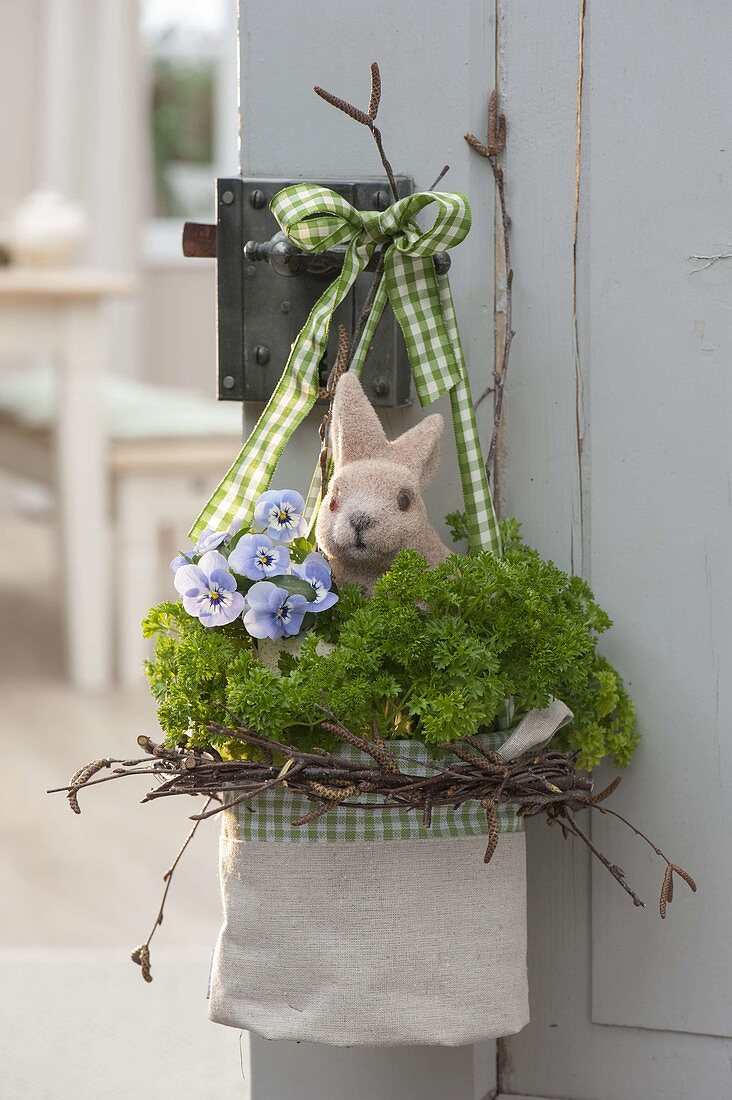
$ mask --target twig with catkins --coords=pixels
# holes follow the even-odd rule
[[[395,201],[399,198],[396,180],[390,163],[385,153],[380,130],[375,124],[380,104],[382,88],[381,79],[378,63],[374,61],[371,65],[371,88],[368,109],[364,111],[354,105],[316,85],[313,91],[329,104],[365,126],[371,131]],[[383,250],[378,260],[371,286],[355,329],[345,369],[349,368],[372,310],[376,294],[384,274]]]
[[[646,835],[617,811],[605,806],[597,806],[598,812],[614,817],[629,828],[637,836],[648,844],[657,855],[666,862],[666,869],[662,885],[659,903],[659,911],[661,919],[666,919],[667,907],[673,900],[673,874],[678,875],[688,886],[693,893],[697,893],[697,884],[691,875],[678,865],[670,861],[663,851],[658,848]]]
[[[374,733],[373,739],[351,732],[328,708],[320,707],[326,717],[321,722],[322,729],[363,753],[366,759],[343,756],[320,749],[308,752],[266,737],[232,718],[232,727],[210,724],[210,734],[238,740],[256,749],[265,760],[243,759],[224,760],[210,745],[203,749],[168,749],[144,737],[137,741],[154,760],[143,770],[139,760],[108,761],[108,765],[121,764],[109,776],[97,777],[102,760],[76,773],[69,786],[56,789],[68,793],[127,775],[150,775],[160,782],[144,796],[144,803],[165,797],[199,795],[207,799],[204,809],[193,817],[195,825],[241,803],[249,804],[265,792],[280,787],[305,794],[315,807],[291,824],[303,826],[340,807],[373,813],[391,809],[403,809],[421,814],[426,829],[430,827],[433,809],[444,807],[456,808],[473,799],[485,809],[488,826],[485,862],[490,861],[499,842],[497,807],[510,803],[521,817],[545,813],[549,823],[584,843],[638,906],[644,904],[627,883],[623,871],[602,853],[576,822],[575,811],[586,809],[612,815],[643,839],[666,864],[659,904],[662,919],[673,896],[673,874],[680,876],[695,893],[697,885],[687,871],[671,861],[648,837],[616,811],[602,804],[614,793],[620,781],[619,776],[599,793],[593,793],[591,780],[576,770],[576,755],[548,749],[506,761],[486,748],[479,738],[468,736],[461,742],[441,746],[447,755],[443,766],[424,776],[402,772],[387,743]],[[132,954],[149,982],[149,945],[161,920],[172,874],[195,832],[193,828],[165,877],[166,887],[158,916],[146,942]],[[377,796],[378,801],[359,801],[364,795]],[[276,757],[286,760],[284,767],[274,761]]]
[[[330,447],[329,442],[333,400],[338,381],[347,368],[349,356],[349,339],[347,330],[344,325],[338,324],[338,347],[335,363],[328,377],[326,386],[321,390],[320,396],[328,401],[328,408],[322,419],[319,431],[321,446],[319,461],[321,480],[321,500],[325,498],[327,492],[330,469]]]
[[[132,952],[130,957],[133,962],[140,966],[143,979],[149,983],[153,980],[151,971],[150,958],[150,945],[157,929],[163,923],[165,905],[174,873],[182,857],[195,834],[203,819],[202,814],[195,822],[179,850],[173,862],[163,876],[163,880],[165,884],[160,906],[151,930],[146,941]],[[214,797],[210,796],[203,810],[204,814]]]
[[[375,122],[379,108],[382,90],[380,73],[378,63],[374,61],[371,65],[371,89],[368,110],[364,111],[354,105],[316,85],[314,89],[315,93],[327,102],[356,121],[366,126],[371,132],[377,147],[381,161],[388,179],[394,200],[399,198],[396,181],[391,164],[387,158],[384,150],[381,133]]]
[[[466,141],[474,151],[489,162],[494,178],[500,209],[503,247],[502,268],[498,276],[497,303],[494,320],[494,334],[495,358],[493,374],[494,390],[494,418],[492,434],[486,458],[486,469],[489,479],[494,472],[496,453],[502,418],[503,397],[508,368],[511,345],[515,333],[512,327],[512,294],[513,270],[511,266],[509,237],[511,222],[506,206],[504,173],[500,158],[505,149],[507,128],[505,115],[499,110],[499,92],[495,89],[490,96],[488,111],[487,140],[485,144],[469,132],[464,135]],[[502,324],[498,324],[502,314]]]
[[[315,93],[332,106],[369,129],[373,137],[395,201],[399,198],[397,183],[391,164],[386,156],[380,130],[375,124],[381,100],[382,86],[378,63],[374,61],[371,65],[371,88],[368,109],[364,111],[342,98],[316,85],[314,89]],[[358,348],[367,322],[372,310],[375,297],[384,272],[383,251],[379,255],[372,283],[354,332],[346,367],[348,369]],[[445,164],[430,187],[431,191],[437,186],[449,169]]]

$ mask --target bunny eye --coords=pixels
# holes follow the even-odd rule
[[[330,499],[328,507],[331,512],[335,512],[339,505],[339,501],[337,495],[333,494]]]
[[[398,506],[401,511],[407,511],[412,503],[412,495],[406,490],[401,490],[398,495],[397,500]]]

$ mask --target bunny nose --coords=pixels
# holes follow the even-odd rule
[[[364,512],[359,512],[352,514],[349,518],[349,522],[355,533],[359,535],[373,525],[373,520]]]

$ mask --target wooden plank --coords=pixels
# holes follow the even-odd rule
[[[508,209],[512,218],[511,245],[514,272],[514,339],[505,398],[505,432],[501,462],[502,514],[520,518],[526,539],[564,568],[581,572],[580,486],[575,401],[574,341],[572,319],[572,238],[574,185],[576,33],[575,4],[570,0],[545,6],[521,0],[500,9],[499,63],[503,66],[501,93],[508,124],[506,163]]]
[[[704,435],[693,410],[693,447],[689,448],[679,405],[698,402],[709,412],[708,387],[723,408],[727,394],[715,354],[700,351],[702,341],[727,346],[723,306],[691,317],[681,292],[688,285],[684,257],[694,251],[721,251],[719,207],[723,168],[707,171],[700,187],[704,207],[713,191],[713,220],[693,222],[694,186],[714,145],[710,131],[726,134],[722,97],[707,90],[720,76],[714,48],[710,72],[696,92],[695,77],[711,60],[694,48],[688,61],[685,46],[714,38],[721,7],[710,1],[693,34],[683,6],[588,5],[583,201],[579,245],[579,336],[588,413],[584,563],[599,596],[618,621],[606,651],[627,673],[642,714],[657,714],[655,697],[669,691],[681,710],[662,725],[654,717],[649,738],[623,784],[639,798],[630,812],[683,860],[698,861],[687,839],[697,829],[688,810],[672,796],[679,778],[659,763],[658,746],[671,728],[673,743],[700,729],[695,710],[701,699],[678,690],[692,672],[708,690],[711,673],[698,667],[713,645],[721,669],[728,609],[719,583],[723,523],[716,517],[709,549],[711,592],[699,589],[697,568],[704,561],[703,532],[709,529],[710,503],[719,508],[718,482],[726,483],[727,444]],[[700,900],[677,899],[664,926],[652,912],[637,912],[599,868],[593,922],[590,903],[591,875],[587,854],[536,822],[529,825],[529,958],[532,1024],[505,1044],[500,1086],[511,1094],[593,1100],[706,1100],[728,1093],[731,1046],[726,1039],[636,1028],[643,1018],[651,1028],[677,1022],[688,1028],[718,1004],[700,1005],[701,978],[708,981],[704,930],[687,925]],[[505,100],[509,123],[509,177],[517,179],[510,192],[516,274],[516,348],[529,338],[531,351],[514,360],[508,391],[506,486],[506,510],[523,518],[532,542],[563,565],[584,561],[576,546],[577,495],[571,338],[571,207],[574,189],[574,140],[578,4],[570,0],[549,7],[513,0],[503,4]],[[648,882],[643,854],[599,828],[596,835],[641,886]],[[610,118],[627,75],[629,53],[638,81],[613,130]],[[715,844],[723,829],[708,817],[703,821],[712,858],[724,858]],[[663,486],[665,511],[646,494],[648,479]],[[671,964],[675,982],[655,986],[659,963]],[[703,132],[684,146],[679,166],[678,129]],[[694,335],[692,322],[712,317],[714,334]],[[728,275],[717,267],[713,274],[726,301]],[[639,955],[632,941],[642,935],[651,954]],[[711,901],[718,895],[706,872],[703,889]],[[657,237],[653,224],[667,217],[666,238]],[[695,625],[688,639],[678,629],[683,617]],[[709,785],[715,803],[721,801],[716,773]],[[687,969],[701,959],[700,974],[691,981]],[[653,815],[639,804],[652,791]],[[659,991],[676,1004],[658,1004]],[[616,969],[622,986],[608,984]],[[632,476],[622,467],[632,454]],[[675,575],[677,591],[663,586]],[[719,432],[719,412],[709,422]],[[694,592],[683,590],[690,574]],[[701,605],[690,618],[693,598]],[[651,507],[653,525],[642,516]]]
[[[732,268],[727,260],[693,275],[689,254],[729,251],[731,124],[727,107],[732,91],[728,46],[732,36],[732,7],[714,0],[692,7],[680,2],[622,0],[593,9],[589,26],[587,195],[592,234],[583,242],[584,308],[587,312],[591,419],[590,497],[592,514],[591,579],[598,596],[618,622],[605,649],[629,679],[645,737],[615,801],[618,807],[701,881],[695,900],[681,883],[664,927],[657,920],[657,896],[662,866],[609,818],[595,822],[596,839],[634,878],[651,911],[643,918],[624,903],[600,868],[593,876],[593,1018],[600,1022],[732,1036],[732,959],[728,933],[732,894],[732,852],[725,840],[732,789],[732,691],[727,673],[732,666],[731,477],[732,339]],[[622,71],[609,43],[624,42]],[[677,135],[685,134],[680,157]]]

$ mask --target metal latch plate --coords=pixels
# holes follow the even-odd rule
[[[249,262],[243,252],[248,241],[267,242],[279,228],[268,207],[275,193],[294,181],[282,179],[255,179],[234,177],[217,179],[217,233],[218,369],[219,399],[264,403],[271,396],[289,355],[290,348],[318,297],[335,277],[335,272],[284,277],[266,262]],[[403,337],[388,304],[361,375],[365,390],[376,406],[396,407],[410,404],[410,369]],[[334,315],[327,352],[320,371],[324,379],[332,366],[337,348],[337,326],[340,321],[353,333],[374,275],[364,272]],[[359,210],[383,209],[391,200],[384,179],[354,181],[332,180],[313,181],[333,189]],[[400,196],[413,192],[413,182],[404,176],[396,178]]]

